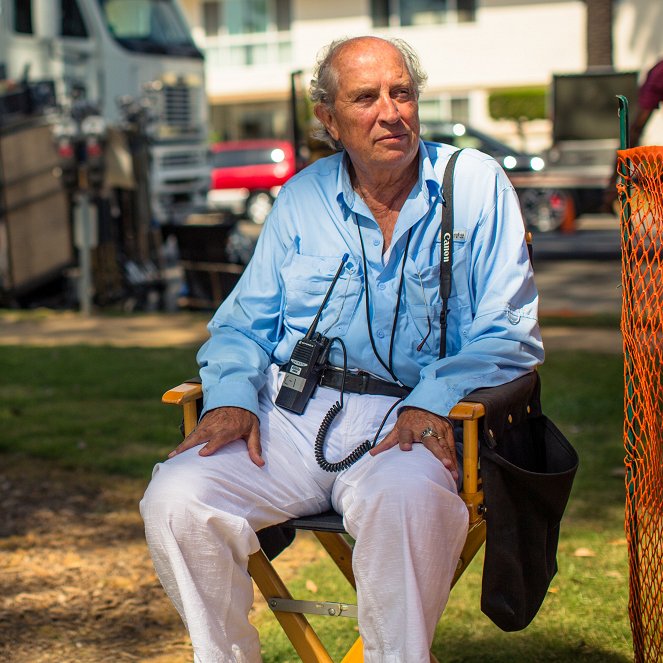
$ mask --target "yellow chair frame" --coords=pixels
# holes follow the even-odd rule
[[[479,474],[479,421],[485,414],[484,404],[464,401],[457,404],[449,414],[450,419],[462,422],[464,450],[463,459],[463,488],[461,495],[469,511],[469,526],[466,541],[459,560],[452,585],[458,580],[484,542],[486,534],[486,525],[483,515],[483,494]],[[282,600],[293,601],[292,596],[262,549],[250,557],[248,568],[249,572],[299,656],[304,663],[333,663],[332,659],[316,633],[302,613],[279,610]],[[201,385],[194,382],[186,382],[164,393],[162,399],[164,403],[183,407],[183,434],[187,435],[196,427],[198,416],[197,401],[203,397]],[[329,531],[307,527],[312,531],[351,585],[356,589],[352,566],[352,549],[341,531]],[[341,663],[359,663],[363,661],[363,645],[359,637],[344,657]],[[333,604],[343,610],[343,604]],[[435,660],[431,654],[431,662]]]

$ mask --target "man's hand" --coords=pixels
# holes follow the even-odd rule
[[[447,419],[422,409],[416,408],[404,408],[398,417],[394,427],[381,443],[370,451],[370,455],[376,455],[398,445],[402,451],[411,451],[413,443],[421,443],[435,455],[451,473],[455,480],[459,479],[458,474],[453,428]],[[422,438],[422,433],[430,428],[434,434]]]
[[[234,407],[221,407],[208,411],[197,426],[176,449],[171,452],[168,457],[170,458],[188,449],[198,445],[205,444],[198,453],[202,456],[210,456],[220,448],[237,439],[244,439],[247,444],[249,456],[255,465],[261,467],[265,464],[261,456],[259,421],[255,414],[242,408]]]

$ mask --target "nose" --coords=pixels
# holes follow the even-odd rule
[[[400,120],[400,113],[396,101],[386,92],[381,95],[379,101],[380,119],[386,123],[393,124]]]

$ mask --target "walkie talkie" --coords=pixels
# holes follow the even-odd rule
[[[314,331],[322,312],[332,292],[349,257],[346,252],[326,294],[305,336],[297,342],[289,360],[284,369],[286,374],[275,401],[276,405],[297,414],[302,414],[318,383],[320,374],[327,361],[331,345],[331,340]]]

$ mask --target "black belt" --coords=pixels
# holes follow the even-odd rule
[[[411,388],[393,383],[373,376],[363,371],[356,373],[347,372],[343,381],[344,370],[333,366],[322,370],[318,383],[321,386],[340,390],[343,383],[344,391],[352,393],[389,396],[403,398],[411,392]]]

